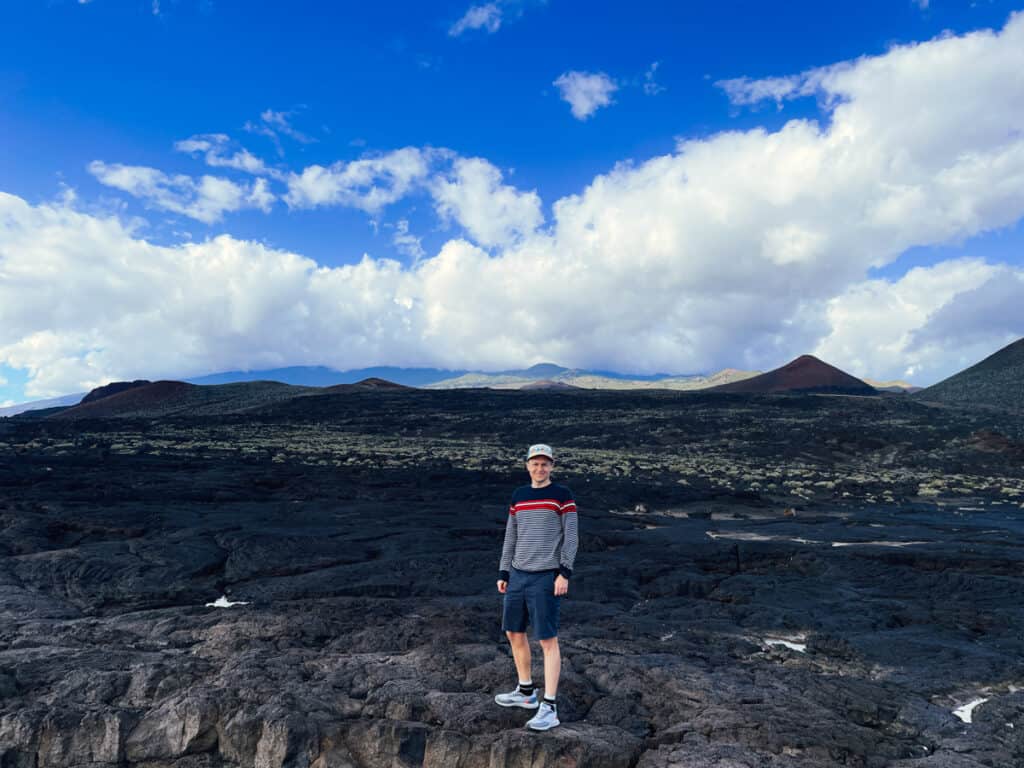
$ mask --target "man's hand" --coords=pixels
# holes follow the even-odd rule
[[[497,582],[497,588],[500,593],[504,594],[507,590],[507,582],[499,579]]]
[[[569,580],[560,574],[555,578],[554,589],[554,594],[557,596],[562,596],[566,594],[568,590]]]

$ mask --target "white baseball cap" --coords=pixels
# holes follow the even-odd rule
[[[535,444],[530,446],[529,450],[528,450],[526,459],[527,461],[537,456],[544,456],[554,461],[553,451],[552,451],[551,447],[545,444]]]

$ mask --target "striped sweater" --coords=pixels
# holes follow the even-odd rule
[[[499,570],[499,578],[508,582],[511,568],[533,572],[557,569],[566,579],[571,576],[578,545],[578,528],[576,504],[571,490],[563,485],[552,483],[539,489],[528,485],[517,488],[511,500]]]

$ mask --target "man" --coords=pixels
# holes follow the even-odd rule
[[[502,627],[509,639],[520,685],[513,691],[496,695],[495,702],[501,706],[537,709],[535,716],[526,724],[529,729],[544,731],[559,725],[556,698],[561,662],[557,636],[558,632],[560,601],[567,591],[578,546],[578,527],[576,507],[571,489],[552,482],[550,477],[554,464],[553,451],[547,444],[535,444],[528,449],[525,464],[532,483],[516,488],[511,500],[499,570],[498,591],[505,595]],[[530,648],[526,632],[528,624],[532,626],[544,655],[544,699],[538,703],[537,688],[532,681]]]

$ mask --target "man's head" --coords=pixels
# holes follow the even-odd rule
[[[542,444],[537,444],[530,446],[527,454],[526,467],[534,487],[540,487],[547,484],[554,464],[553,452],[549,445]]]

